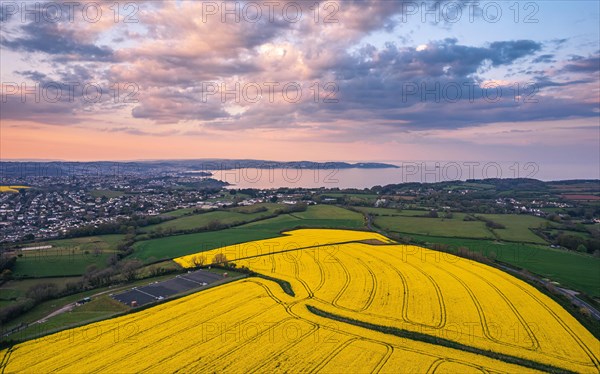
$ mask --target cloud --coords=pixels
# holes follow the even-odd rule
[[[4,47],[15,51],[30,52],[39,52],[51,55],[55,55],[55,61],[104,61],[106,62],[113,61],[113,51],[109,47],[96,45],[91,43],[84,43],[78,42],[75,36],[75,31],[66,30],[62,30],[55,24],[37,23],[33,22],[23,27],[27,35],[26,37],[16,37],[11,39],[4,37],[0,40],[0,45]]]
[[[597,83],[598,57],[575,57],[565,63],[552,48],[561,48],[566,40],[554,40],[544,43],[534,40],[502,40],[480,45],[468,45],[454,37],[400,46],[391,41],[373,46],[362,41],[373,33],[395,39],[394,31],[403,8],[400,1],[320,2],[320,6],[332,5],[338,22],[324,23],[325,11],[315,23],[313,10],[305,9],[302,22],[287,22],[279,14],[272,22],[265,16],[259,23],[223,21],[219,15],[204,17],[202,3],[190,1],[139,2],[138,24],[126,25],[105,21],[96,24],[32,22],[16,25],[0,39],[1,47],[42,57],[46,68],[19,69],[19,74],[28,80],[43,84],[53,81],[98,83],[106,93],[132,82],[139,88],[138,103],[113,103],[109,97],[97,103],[20,103],[14,98],[10,99],[14,106],[2,113],[8,118],[68,124],[81,122],[82,118],[97,113],[116,116],[114,131],[142,136],[154,133],[129,125],[128,121],[157,124],[165,135],[178,133],[199,134],[290,130],[284,136],[308,138],[314,133],[321,138],[351,140],[401,136],[409,132],[468,128],[498,121],[532,121],[597,116],[597,104],[580,91]],[[262,87],[263,98],[256,103],[243,96],[237,102],[231,96],[211,95],[207,101],[202,100],[207,83],[225,84],[230,90],[238,83],[243,87],[258,85]],[[282,90],[285,83],[298,83],[302,88],[302,96],[296,103],[285,99]],[[513,70],[530,75],[532,86],[525,86],[525,82],[509,82]],[[265,83],[278,82],[274,100],[269,100]],[[498,89],[502,91],[501,99],[494,101],[485,96]],[[556,63],[561,69],[546,69],[546,63]],[[567,78],[566,73],[582,73],[575,79]],[[461,96],[453,99],[457,87]],[[486,88],[491,82],[496,85],[494,89]],[[515,83],[522,89],[515,94]],[[109,41],[116,43],[110,47],[104,46]],[[336,99],[328,104],[325,99]],[[530,98],[538,102],[525,102]]]
[[[567,72],[582,73],[596,73],[600,71],[600,55],[594,55],[596,56],[585,57],[577,56],[572,58],[570,62],[563,67],[563,71]]]
[[[557,61],[553,59],[555,56],[551,54],[543,54],[545,55],[541,55],[535,58],[532,62],[536,64],[539,63],[552,63]]]

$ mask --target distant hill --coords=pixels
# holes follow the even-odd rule
[[[314,162],[308,161],[297,161],[289,162],[241,159],[199,159],[197,160],[163,160],[141,161],[104,161],[84,162],[62,161],[6,161],[0,162],[0,176],[9,177],[48,176],[47,177],[85,175],[121,175],[126,174],[130,175],[188,173],[192,172],[199,176],[211,176],[210,171],[219,170],[227,170],[243,168],[276,169],[282,168],[299,169],[345,169],[356,168],[363,169],[386,168],[397,168],[397,166],[383,163]]]

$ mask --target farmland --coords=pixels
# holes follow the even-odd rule
[[[530,229],[539,228],[547,223],[547,220],[537,217],[526,215],[511,215],[489,214],[479,215],[485,219],[487,219],[506,227],[503,229],[495,229],[494,231],[502,240],[518,242],[540,243],[541,244],[546,243],[543,239],[533,233]]]
[[[217,222],[224,225],[239,225],[239,224],[266,217],[272,214],[268,211],[253,213],[241,213],[233,211],[216,211],[186,216],[155,225],[147,226],[142,230],[145,232],[160,230],[190,230],[207,226],[212,222]]]
[[[18,192],[22,189],[27,189],[31,187],[25,186],[0,186],[0,193],[20,193]]]
[[[390,231],[414,234],[437,236],[480,238],[494,239],[494,235],[486,227],[484,222],[480,221],[464,221],[458,218],[447,219],[442,218],[410,217],[402,216],[376,216],[373,224]]]
[[[467,215],[463,213],[454,213],[449,217],[445,217],[445,213],[440,213],[440,217],[427,217],[427,211],[409,210],[398,210],[382,208],[367,208],[361,207],[356,209],[374,216],[374,224],[386,230],[410,234],[450,237],[485,239],[491,239],[495,238],[508,241],[544,244],[545,240],[534,233],[531,229],[537,229],[551,224],[546,220],[538,217],[526,215],[482,214],[471,215],[471,219],[466,219]],[[491,222],[500,226],[494,228],[488,227],[487,222]]]
[[[95,265],[99,268],[105,267],[107,259],[115,251],[119,242],[123,239],[123,235],[105,235],[97,236],[58,240],[32,244],[19,251],[21,256],[15,265],[14,272],[15,277],[46,277],[63,276],[82,275],[88,266]],[[41,248],[30,250],[26,248]]]
[[[152,258],[158,259],[165,258],[169,259],[216,248],[255,240],[278,237],[281,231],[297,227],[324,227],[347,228],[362,228],[364,219],[361,214],[333,206],[309,206],[307,211],[288,214],[282,214],[276,217],[270,218],[223,230],[172,236],[156,239],[139,241],[135,244],[133,257],[145,260]]]
[[[493,259],[525,269],[558,282],[563,286],[584,292],[593,297],[600,297],[600,275],[597,270],[600,266],[600,258],[595,257],[585,254],[571,252],[540,245],[482,240],[455,238],[446,238],[416,235],[412,235],[413,240],[429,244],[437,243],[449,246],[450,252],[455,252],[457,248],[464,247]]]
[[[500,271],[482,264],[419,247],[394,245],[376,246],[360,243],[332,245],[336,231],[326,231],[321,241],[327,245],[311,247],[317,230],[300,230],[292,232],[289,241],[304,249],[259,256],[253,251],[236,252],[229,248],[214,250],[224,253],[239,266],[246,266],[260,273],[289,282],[298,297],[311,299],[312,305],[331,314],[375,325],[417,332],[429,331],[448,337],[449,326],[463,326],[472,324],[473,330],[468,334],[455,334],[451,340],[480,349],[558,366],[568,360],[568,369],[582,371],[597,368],[598,359],[593,352],[598,352],[599,342],[561,307],[530,286]],[[365,238],[349,236],[342,230],[338,242],[350,239],[358,241]],[[259,242],[249,248],[266,248],[266,244]],[[372,235],[372,239],[386,241],[380,235]],[[186,258],[176,260],[186,267]],[[516,330],[509,334],[510,327]]]
[[[351,371],[355,372],[442,371],[458,372],[475,371],[513,372],[534,371],[556,371],[597,372],[600,367],[600,342],[556,303],[529,285],[498,270],[479,263],[419,247],[395,244],[381,235],[362,231],[303,229],[286,232],[283,236],[203,252],[209,259],[220,253],[239,267],[244,266],[260,274],[286,282],[293,288],[293,296],[272,280],[250,277],[134,313],[61,332],[13,346],[1,352],[3,370],[7,372],[90,371],[130,372],[149,371],[217,371],[248,372]],[[176,260],[182,266],[193,266],[193,254]]]

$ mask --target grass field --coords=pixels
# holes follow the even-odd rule
[[[505,242],[498,242],[490,240],[476,240],[428,236],[412,235],[412,239],[425,242],[447,244],[453,249],[460,247],[466,247],[470,249],[509,264],[514,265],[558,282],[565,287],[582,291],[593,297],[600,297],[600,274],[598,270],[600,266],[600,258],[574,252],[550,248],[548,246]]]
[[[65,276],[72,276],[84,274],[87,267],[93,264],[100,268],[105,268],[110,254],[104,253],[99,255],[87,254],[72,254],[55,252],[46,254],[42,253],[34,254],[27,254],[18,259],[13,270],[13,275],[18,278],[21,277],[42,277]]]
[[[526,215],[479,214],[475,216],[504,225],[505,229],[489,229],[484,221],[464,221],[466,213],[454,213],[451,219],[443,218],[444,213],[439,213],[441,218],[415,217],[415,215],[423,215],[427,212],[409,210],[398,212],[393,209],[375,208],[359,208],[360,210],[374,215],[374,224],[383,229],[399,233],[449,237],[471,238],[478,239],[500,239],[508,241],[545,244],[544,240],[529,229],[538,227],[548,221],[542,218]]]
[[[13,273],[15,277],[45,277],[82,275],[90,264],[94,264],[99,268],[105,268],[108,257],[116,251],[116,246],[123,240],[124,235],[103,235],[97,236],[49,241],[26,245],[30,248],[41,246],[52,246],[52,248],[20,251],[21,256],[17,260]]]
[[[90,195],[96,198],[100,197],[113,198],[120,197],[124,195],[125,195],[125,193],[121,191],[105,190],[92,190],[91,192],[90,190]]]
[[[363,219],[362,215],[352,211],[346,209],[331,205],[314,205],[308,207],[306,211],[302,212],[293,213],[293,216],[303,219],[308,219],[312,220],[316,219],[327,220],[344,220],[353,221],[358,223],[362,223]]]
[[[424,216],[428,214],[430,210],[401,210],[390,208],[363,207],[355,207],[353,208],[362,212],[370,214],[376,216],[402,216],[409,217],[420,216]]]
[[[600,366],[600,342],[557,303],[531,286],[495,268],[447,254],[439,261],[440,253],[418,247],[393,244],[381,245],[364,244],[365,240],[389,242],[377,233],[360,231],[307,229],[293,231],[278,239],[282,251],[262,251],[262,243],[246,243],[254,257],[241,257],[236,263],[280,282],[253,277],[233,282],[134,313],[68,330],[13,346],[0,352],[0,368],[6,372],[51,372],[55,371],[112,372],[370,372],[505,372],[564,371],[597,373]],[[285,281],[294,292],[288,294],[280,285]],[[218,248],[206,255],[228,252],[225,248]],[[289,242],[297,243],[298,249],[286,249]],[[330,244],[314,247],[315,241]],[[177,259],[184,266],[188,260]]]
[[[494,229],[494,231],[501,239],[510,241],[536,243],[542,244],[546,243],[542,238],[538,236],[529,229],[534,228],[539,228],[550,221],[542,218],[529,215],[485,214],[478,214],[477,217],[481,216],[500,224],[504,225],[506,229]]]
[[[549,229],[551,230],[546,230],[544,231],[555,235],[562,234],[574,236],[578,236],[587,239],[589,239],[591,236],[589,232],[585,232],[569,230],[553,229]]]
[[[54,248],[60,248],[80,250],[89,250],[91,251],[95,249],[106,250],[113,250],[124,239],[124,235],[117,234],[111,235],[90,236],[86,237],[65,239],[44,241],[30,244],[27,244],[24,248],[50,245]]]
[[[34,285],[42,283],[53,283],[57,285],[59,289],[62,289],[67,283],[77,281],[80,277],[54,277],[50,278],[37,278],[17,280],[12,280],[5,283],[0,286],[0,300],[13,300],[19,297],[25,297],[27,290]]]
[[[307,211],[290,214],[284,214],[271,218],[224,230],[183,235],[179,235],[137,242],[134,246],[135,251],[132,256],[140,259],[147,260],[152,257],[156,259],[180,257],[189,254],[234,244],[280,236],[280,232],[297,227],[361,228],[363,228],[364,220],[361,214],[337,207],[328,205],[308,206]]]
[[[268,211],[253,213],[244,213],[233,211],[215,211],[185,216],[158,224],[145,227],[141,230],[144,232],[156,231],[157,229],[164,230],[188,230],[197,229],[205,227],[210,223],[216,221],[224,225],[238,225],[247,222],[266,217],[273,214],[273,209]]]
[[[9,322],[3,328],[8,330],[17,326],[21,323],[26,323],[30,324],[49,315],[49,314],[66,305],[75,302],[84,298],[100,294],[108,294],[117,292],[122,290],[129,289],[134,286],[145,285],[149,283],[149,279],[143,279],[128,284],[116,286],[99,288],[43,302],[28,312]],[[80,321],[75,316],[65,319],[59,315],[48,320],[48,323],[40,324],[34,324],[27,328],[11,336],[11,339],[22,340],[27,340],[40,334],[44,334],[55,329],[66,327]],[[173,278],[173,275],[164,275],[151,279],[157,281]],[[83,311],[94,312],[103,311],[99,310],[82,309]],[[105,318],[111,313],[104,313]],[[53,278],[45,280],[52,282]],[[27,282],[37,280],[24,280]],[[0,341],[5,340],[0,337]]]
[[[484,222],[478,221],[463,221],[457,214],[451,219],[416,217],[392,216],[376,216],[374,219],[374,224],[383,229],[398,233],[415,234],[438,236],[454,237],[483,238],[493,239],[494,235],[486,227]]]
[[[363,202],[374,203],[380,196],[376,194],[367,194],[347,193],[349,194],[341,193],[327,193],[322,195],[323,198],[344,198],[348,201],[355,203],[365,203]]]
[[[134,253],[130,256],[132,257],[144,260],[155,259],[168,259],[192,253],[208,250],[222,246],[239,243],[250,240],[254,240],[278,236],[278,233],[272,232],[267,232],[237,228],[233,228],[224,230],[173,236],[149,240],[141,241],[134,244]]]

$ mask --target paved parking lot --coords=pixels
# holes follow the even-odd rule
[[[157,301],[170,296],[197,288],[201,288],[224,278],[221,275],[209,272],[205,270],[197,270],[184,274],[178,275],[174,278],[140,287],[135,287],[127,291],[117,294],[111,295],[114,299],[127,305],[131,306],[134,301],[140,306]]]

